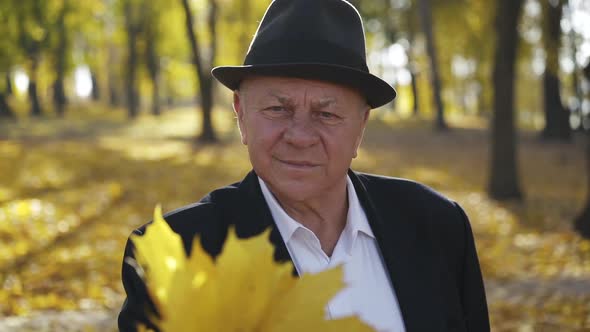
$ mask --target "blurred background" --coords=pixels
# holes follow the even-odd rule
[[[0,5],[0,286],[0,331],[115,331],[115,318],[125,296],[119,277],[124,245],[130,231],[148,221],[157,202],[168,211],[197,200],[212,189],[240,180],[250,168],[246,151],[240,143],[231,106],[231,93],[213,81],[209,73],[214,65],[240,64],[269,0],[1,0]],[[590,1],[581,0],[370,0],[352,1],[364,17],[370,69],[398,89],[397,100],[373,112],[360,153],[352,166],[355,170],[419,180],[459,202],[470,215],[484,276],[494,331],[590,331],[590,241],[590,184]]]

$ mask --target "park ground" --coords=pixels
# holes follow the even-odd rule
[[[192,108],[171,109],[160,117],[144,116],[129,122],[122,110],[106,110],[96,106],[71,110],[65,118],[24,119],[18,122],[0,123],[0,297],[0,331],[106,331],[115,329],[115,318],[124,298],[119,276],[123,250],[129,232],[150,219],[154,206],[160,202],[167,211],[195,201],[212,189],[241,179],[249,169],[246,150],[239,142],[232,114],[226,110],[217,110],[215,121],[222,142],[216,145],[200,145],[193,140],[198,129],[198,113]],[[450,120],[454,130],[438,133],[433,131],[430,121],[418,118],[402,119],[391,112],[373,113],[359,156],[352,166],[356,170],[414,179],[430,186],[460,203],[470,216],[485,280],[493,331],[590,331],[590,243],[572,232],[572,221],[582,208],[585,197],[586,169],[582,136],[570,144],[540,142],[535,132],[523,130],[519,136],[519,175],[525,197],[523,201],[495,202],[485,192],[489,169],[489,134],[483,120]]]

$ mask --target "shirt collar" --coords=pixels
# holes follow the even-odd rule
[[[282,237],[284,242],[287,244],[297,229],[304,226],[289,216],[280,205],[274,196],[270,191],[265,182],[258,176],[258,180],[264,197],[271,212],[273,218]]]
[[[347,175],[347,190],[349,207],[348,209],[346,225],[340,237],[344,242],[347,253],[351,254],[359,232],[361,232],[374,239],[374,234],[370,227],[365,213],[361,205],[351,180]],[[259,181],[261,189],[279,231],[285,243],[288,243],[295,232],[300,228],[308,229],[307,228],[289,216],[280,205],[263,180],[259,177]]]
[[[375,238],[374,234],[369,225],[368,220],[359,200],[355,189],[351,180],[347,175],[347,189],[349,205],[347,217],[347,223],[341,237],[345,237],[345,249],[349,255],[352,254],[352,250],[358,236],[359,232],[361,232],[374,239]]]

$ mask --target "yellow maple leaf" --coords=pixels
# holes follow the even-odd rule
[[[180,236],[172,231],[161,215],[161,209],[157,207],[154,214],[154,222],[148,226],[144,236],[132,236],[138,261],[145,270],[146,285],[161,315],[160,319],[152,317],[153,322],[164,332],[227,331],[287,331],[315,330],[328,331],[373,331],[370,327],[354,317],[332,320],[325,320],[325,306],[344,286],[341,266],[313,275],[307,274],[299,278],[293,276],[291,264],[273,262],[274,248],[268,240],[269,230],[257,236],[246,239],[239,239],[231,227],[222,251],[215,263],[202,248],[198,237],[194,238],[192,250],[188,258],[185,254]]]
[[[165,306],[169,285],[171,280],[176,271],[183,269],[186,261],[186,257],[180,236],[172,230],[162,217],[161,211],[161,207],[157,206],[155,210],[153,223],[147,227],[144,236],[131,235],[131,238],[136,248],[135,252],[138,263],[144,268],[149,276],[147,280],[148,289],[153,293],[154,300],[160,302]]]

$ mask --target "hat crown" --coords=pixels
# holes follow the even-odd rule
[[[249,48],[242,66],[220,66],[213,69],[212,74],[220,82],[231,90],[237,90],[243,80],[252,75],[292,77],[311,80],[322,80],[353,88],[362,93],[371,107],[378,107],[394,99],[397,93],[391,85],[369,72],[366,60],[365,38],[362,20],[357,10],[347,0],[274,0],[270,4],[260,23]]]
[[[349,2],[342,0],[274,0],[269,6],[262,19],[245,58],[244,65],[300,63],[320,63],[344,66],[368,72],[366,61],[365,36],[361,18],[357,10]]]

